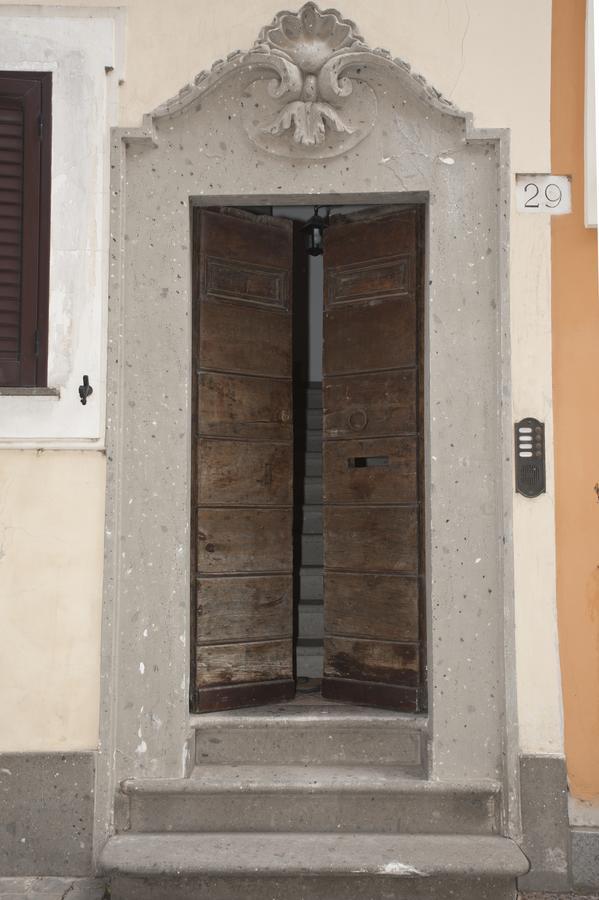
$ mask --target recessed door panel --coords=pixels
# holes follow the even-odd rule
[[[196,353],[195,527],[192,553],[197,576],[193,594],[195,631],[194,708],[198,711],[229,708],[286,699],[294,694],[292,581],[293,455],[291,348],[292,222],[235,211],[194,211],[194,330]]]
[[[333,217],[324,237],[325,298],[324,327],[324,549],[325,657],[323,691],[325,697],[418,712],[425,707],[424,682],[425,667],[422,430],[422,212],[419,206]]]

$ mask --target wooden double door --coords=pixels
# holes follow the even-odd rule
[[[294,227],[290,220],[229,209],[194,211],[194,459],[192,542],[194,648],[192,709],[204,711],[283,701],[294,695],[294,574],[293,305]],[[422,427],[422,318],[423,210],[415,205],[332,216],[324,237],[323,451],[324,618],[325,626],[322,694],[327,698],[408,711],[425,709],[425,658]]]

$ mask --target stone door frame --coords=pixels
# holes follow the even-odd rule
[[[189,712],[189,549],[191,438],[191,205],[426,204],[425,408],[430,774],[434,779],[452,781],[499,780],[504,790],[504,831],[516,839],[520,833],[512,545],[512,446],[508,235],[510,199],[509,138],[505,130],[474,129],[471,117],[453,108],[402,62],[357,41],[354,24],[327,10],[341,28],[350,28],[347,51],[333,53],[327,97],[342,84],[336,108],[351,132],[334,131],[324,112],[325,145],[302,144],[289,130],[272,135],[239,111],[250,105],[271,118],[285,91],[302,98],[312,83],[301,67],[268,52],[278,39],[282,13],[248,54],[233,54],[148,116],[140,129],[114,129],[112,136],[111,232],[108,361],[106,535],[102,653],[101,744],[96,777],[96,852],[114,827],[117,786],[125,776],[183,777],[193,766],[193,720]],[[350,108],[342,105],[349,92],[347,78],[336,81],[344,64],[358,86]],[[299,13],[323,16],[311,2]],[[362,115],[364,103],[373,109],[372,122]],[[293,79],[304,79],[300,95]]]

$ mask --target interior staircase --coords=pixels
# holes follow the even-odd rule
[[[299,582],[298,631],[296,649],[296,670],[299,678],[321,679],[323,669],[323,555],[322,468],[323,464],[322,447],[323,414],[322,407],[322,383],[312,383],[306,391],[305,427],[298,436],[299,452],[303,454],[303,487],[301,499],[301,536],[299,544]]]
[[[502,836],[500,787],[493,783],[443,783],[427,779],[427,719],[331,703],[309,695],[277,707],[208,714],[193,718],[196,738],[196,764],[189,779],[140,779],[123,782],[117,807],[122,811],[117,833],[106,843],[101,859],[102,870],[111,880],[111,900],[322,900],[514,900],[516,878],[528,869],[528,862],[516,844]]]

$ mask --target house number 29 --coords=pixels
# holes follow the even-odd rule
[[[517,174],[516,180],[517,208],[519,212],[534,213],[564,214],[571,212],[571,182],[569,176],[539,175],[533,175]]]

